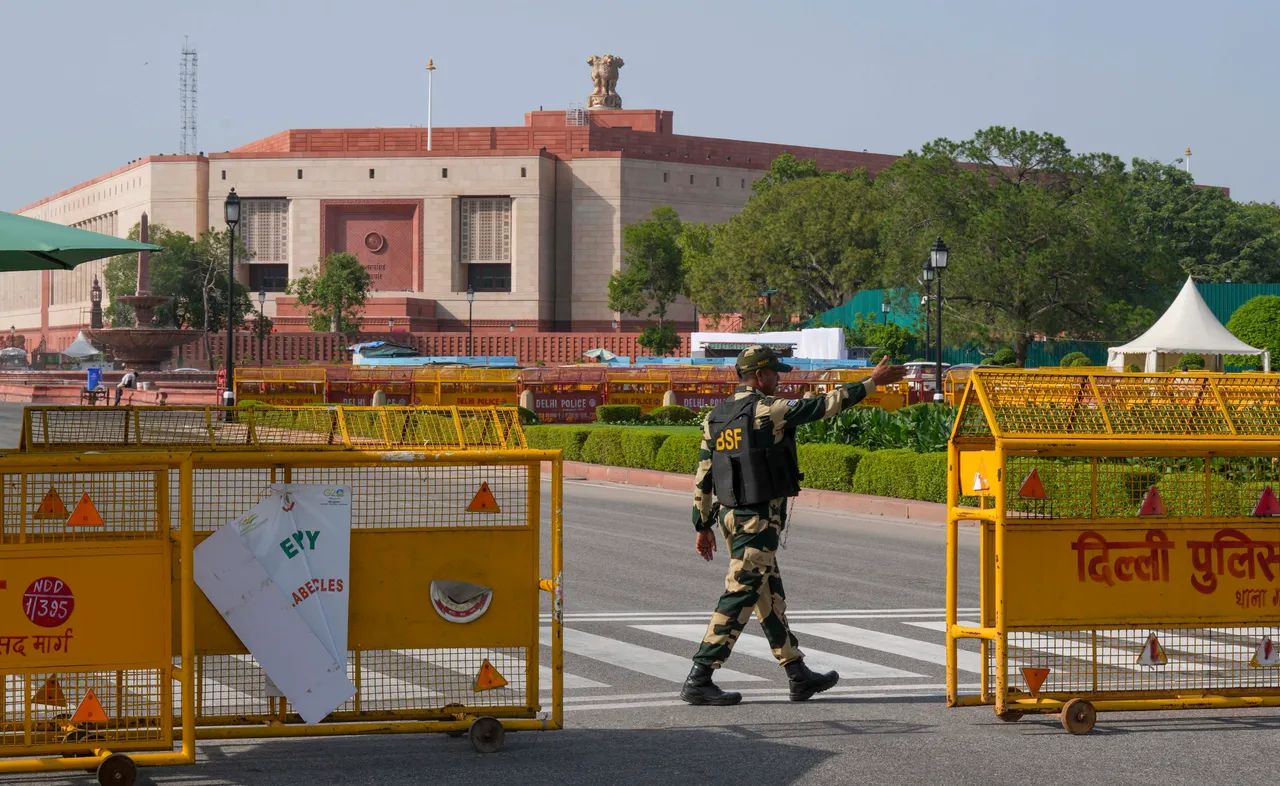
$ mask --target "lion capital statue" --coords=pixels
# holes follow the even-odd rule
[[[592,56],[586,61],[592,68],[593,91],[588,99],[588,108],[622,109],[622,101],[616,90],[619,68],[625,65],[623,59],[612,54],[603,56]]]

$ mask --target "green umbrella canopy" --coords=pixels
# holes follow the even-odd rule
[[[160,250],[159,246],[118,238],[0,211],[0,272],[32,270],[69,270],[82,263],[120,254],[148,250]]]

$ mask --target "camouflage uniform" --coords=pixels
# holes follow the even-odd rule
[[[709,422],[704,428],[695,483],[693,522],[697,531],[710,530],[715,516],[731,557],[724,593],[720,598],[694,662],[717,668],[726,660],[754,610],[776,659],[784,666],[803,659],[796,637],[791,633],[785,615],[786,599],[776,559],[780,535],[786,524],[787,498],[780,498],[756,505],[721,509],[714,517],[711,436]],[[757,397],[754,417],[755,437],[761,445],[782,439],[785,430],[837,415],[875,390],[874,381],[868,380],[841,386],[821,396],[797,400],[775,398],[747,385],[738,386],[733,398]]]

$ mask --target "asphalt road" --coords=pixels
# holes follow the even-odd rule
[[[801,705],[786,701],[781,669],[748,644],[760,631],[753,622],[727,665],[725,686],[745,691],[745,703],[731,708],[690,708],[677,701],[678,682],[724,581],[725,555],[706,565],[694,554],[686,494],[569,481],[566,485],[566,730],[556,732],[508,734],[505,751],[482,757],[464,741],[437,735],[201,743],[198,766],[146,771],[155,784],[302,786],[306,784],[701,784],[748,781],[761,784],[1102,782],[1115,784],[1268,783],[1274,780],[1274,738],[1280,719],[1273,710],[1102,715],[1092,736],[1072,737],[1050,716],[1003,724],[987,708],[945,709],[942,705],[942,669],[930,647],[941,644],[944,533],[941,526],[799,511],[780,559],[792,620],[814,667],[835,666],[846,675],[838,689]],[[961,568],[976,579],[976,539],[965,531]],[[0,444],[15,444],[13,407],[0,407]],[[89,784],[92,778],[16,776],[0,782]],[[962,585],[960,606],[976,606],[976,580]]]

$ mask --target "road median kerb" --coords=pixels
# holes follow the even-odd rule
[[[875,496],[825,490],[803,489],[795,502],[798,506],[830,511],[881,516],[942,524],[946,523],[946,505],[936,503]],[[564,478],[574,480],[599,481],[691,492],[692,476],[653,470],[615,467],[576,462],[564,462]]]

